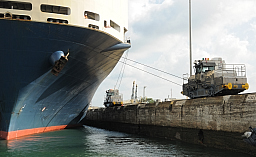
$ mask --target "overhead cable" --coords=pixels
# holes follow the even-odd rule
[[[126,59],[133,62],[144,66],[150,68],[161,72],[172,76],[175,77],[182,79],[184,79],[182,77],[178,76],[175,75],[164,71],[150,66],[142,63],[140,63],[131,59],[127,59],[129,58]],[[125,57],[120,57],[123,58]]]
[[[120,61],[119,59],[113,58],[104,54],[101,55],[103,55],[110,58],[114,60],[118,60],[117,61],[125,64],[132,67],[142,71],[146,73],[150,74],[154,76],[162,79],[177,85],[181,86],[183,86],[177,83],[162,77],[147,71],[134,66],[124,62]],[[159,69],[158,71],[160,71]],[[180,76],[179,78],[181,78]]]

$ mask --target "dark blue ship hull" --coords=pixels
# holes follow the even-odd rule
[[[60,129],[78,124],[81,118],[87,110],[90,102],[96,90],[100,84],[112,70],[124,52],[129,46],[119,47],[115,49],[111,47],[122,42],[106,33],[93,29],[64,25],[45,23],[26,21],[21,21],[0,19],[0,76],[0,138],[9,139],[30,134]],[[60,50],[66,53],[69,50],[68,62],[57,77],[51,73],[52,66],[49,61],[50,56],[55,52]]]

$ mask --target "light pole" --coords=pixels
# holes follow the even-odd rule
[[[190,76],[192,76],[192,43],[191,39],[192,41],[191,36],[191,0],[189,0],[189,40],[190,54],[189,52],[190,56],[189,54],[190,58]]]
[[[144,86],[143,95],[144,100],[145,98],[145,90],[146,86]]]

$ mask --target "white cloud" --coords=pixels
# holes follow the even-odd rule
[[[256,0],[216,0],[212,1],[198,0],[192,0],[192,44],[193,60],[200,59],[204,57],[210,58],[217,57],[222,57],[228,63],[234,64],[239,63],[246,64],[248,81],[251,86],[248,92],[252,92],[256,90],[254,86],[256,73],[254,69],[256,65],[255,61],[256,51],[255,42],[256,44]],[[182,75],[189,72],[189,55],[188,24],[188,0],[129,0],[129,25],[128,36],[131,37],[132,47],[129,51],[128,58],[162,70],[178,76]],[[173,97],[180,98],[186,98],[180,94],[181,86],[176,85],[128,66],[126,67],[120,88],[120,92],[124,94],[124,99],[130,99],[132,86],[134,79],[138,85],[138,92],[139,96],[143,96],[143,87],[146,86],[146,95],[150,97],[163,99],[172,93]],[[118,75],[121,69],[122,64],[118,63],[118,65],[101,85],[96,93],[92,103],[95,106],[102,106],[105,89],[114,87]],[[182,85],[182,79],[171,76],[131,62],[128,63],[177,83]]]

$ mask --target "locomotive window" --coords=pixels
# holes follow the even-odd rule
[[[113,96],[114,94],[115,93],[112,92],[108,93],[108,96]]]
[[[196,75],[197,73],[201,73],[202,72],[202,68],[199,64],[198,66],[195,66],[196,73],[195,71]]]
[[[208,70],[212,70],[210,71],[215,70],[215,67],[213,66],[211,67],[209,67]]]
[[[203,67],[203,68],[202,72],[206,72],[211,71],[216,69],[213,67]]]

